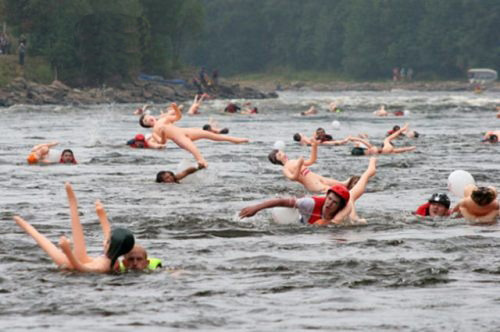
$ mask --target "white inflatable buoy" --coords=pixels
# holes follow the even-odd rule
[[[408,110],[404,110],[403,114],[404,112],[404,116],[410,116],[411,114],[412,113]]]
[[[331,124],[331,125],[333,128],[334,129],[340,129],[340,122],[336,120],[334,120]]]
[[[282,152],[285,148],[285,142],[280,140],[279,140],[274,143],[273,148],[277,150],[282,150]]]
[[[276,207],[271,210],[272,217],[275,222],[279,224],[296,224],[298,223],[300,219],[300,215],[297,209],[293,208],[281,207]]]
[[[471,174],[466,171],[462,170],[456,170],[451,173],[448,178],[448,190],[461,199],[464,195],[464,190],[466,186],[471,184],[474,185],[475,181]]]

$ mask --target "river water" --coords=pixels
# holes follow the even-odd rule
[[[251,143],[243,145],[205,141],[196,142],[209,164],[209,168],[187,178],[180,185],[163,185],[153,182],[158,170],[175,169],[192,157],[171,143],[165,151],[131,149],[124,144],[137,133],[147,133],[131,112],[139,105],[59,106],[17,106],[0,110],[0,171],[2,199],[0,203],[0,331],[45,330],[153,331],[157,330],[274,331],[278,330],[363,331],[497,331],[500,327],[500,225],[474,226],[461,219],[419,220],[410,214],[435,191],[447,191],[447,176],[457,168],[470,172],[478,184],[500,187],[499,146],[479,143],[482,131],[499,129],[500,119],[495,118],[495,106],[500,104],[499,93],[393,91],[389,92],[345,92],[341,93],[283,92],[278,99],[253,101],[262,113],[256,116],[226,115],[219,113],[227,101],[207,101],[202,107],[200,116],[182,118],[180,127],[201,127],[211,115],[233,135],[251,138]],[[298,184],[284,179],[279,167],[267,162],[267,155],[276,140],[284,140],[289,157],[309,156],[309,149],[292,141],[294,132],[310,133],[320,126],[336,138],[367,132],[373,142],[381,142],[387,130],[406,121],[422,135],[416,140],[401,139],[396,145],[417,145],[415,153],[379,156],[377,175],[369,183],[366,194],[357,202],[357,212],[369,222],[367,226],[310,227],[302,225],[279,225],[273,222],[269,210],[241,222],[236,215],[246,205],[279,196],[301,196],[309,194]],[[78,201],[90,254],[100,255],[102,240],[93,204],[101,198],[113,226],[129,227],[152,257],[161,258],[168,267],[181,272],[131,273],[120,275],[86,275],[58,270],[44,252],[11,219],[17,213],[56,243],[61,234],[70,234],[69,214],[63,182],[72,182]],[[310,168],[316,173],[341,179],[363,172],[369,158],[350,156],[350,146],[320,147],[318,163]],[[73,148],[79,165],[27,166],[25,159],[33,145],[54,140],[61,142],[56,149]],[[384,103],[391,110],[410,110],[406,117],[375,118],[371,113]],[[333,114],[325,112],[329,100],[341,100],[345,112]],[[313,105],[322,111],[312,118],[295,115]],[[331,127],[334,120],[340,121],[340,130]],[[450,194],[453,205],[459,199]]]

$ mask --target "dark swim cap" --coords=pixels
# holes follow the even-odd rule
[[[451,203],[449,197],[444,193],[434,193],[429,200],[429,203],[437,203],[442,205],[449,209]]]
[[[113,269],[115,263],[118,258],[123,255],[131,251],[135,243],[134,235],[128,229],[122,228],[116,228],[112,230],[109,241],[109,247],[106,255],[111,261],[110,267]]]
[[[351,154],[355,156],[360,156],[365,154],[365,149],[360,147],[354,147],[353,149],[352,147]]]

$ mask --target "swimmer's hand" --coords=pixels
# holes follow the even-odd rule
[[[254,216],[260,209],[256,206],[250,206],[245,208],[244,208],[240,211],[239,216],[241,218],[245,218]]]

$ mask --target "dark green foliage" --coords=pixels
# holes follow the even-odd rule
[[[462,78],[467,69],[474,66],[498,68],[499,49],[498,36],[500,29],[500,1],[496,0],[273,0],[258,1],[237,0],[205,0],[206,17],[203,35],[200,41],[192,47],[187,55],[193,64],[216,68],[228,74],[262,71],[272,68],[288,68],[294,70],[309,70],[341,72],[353,78],[370,79],[390,78],[392,67],[412,67],[421,77]]]

